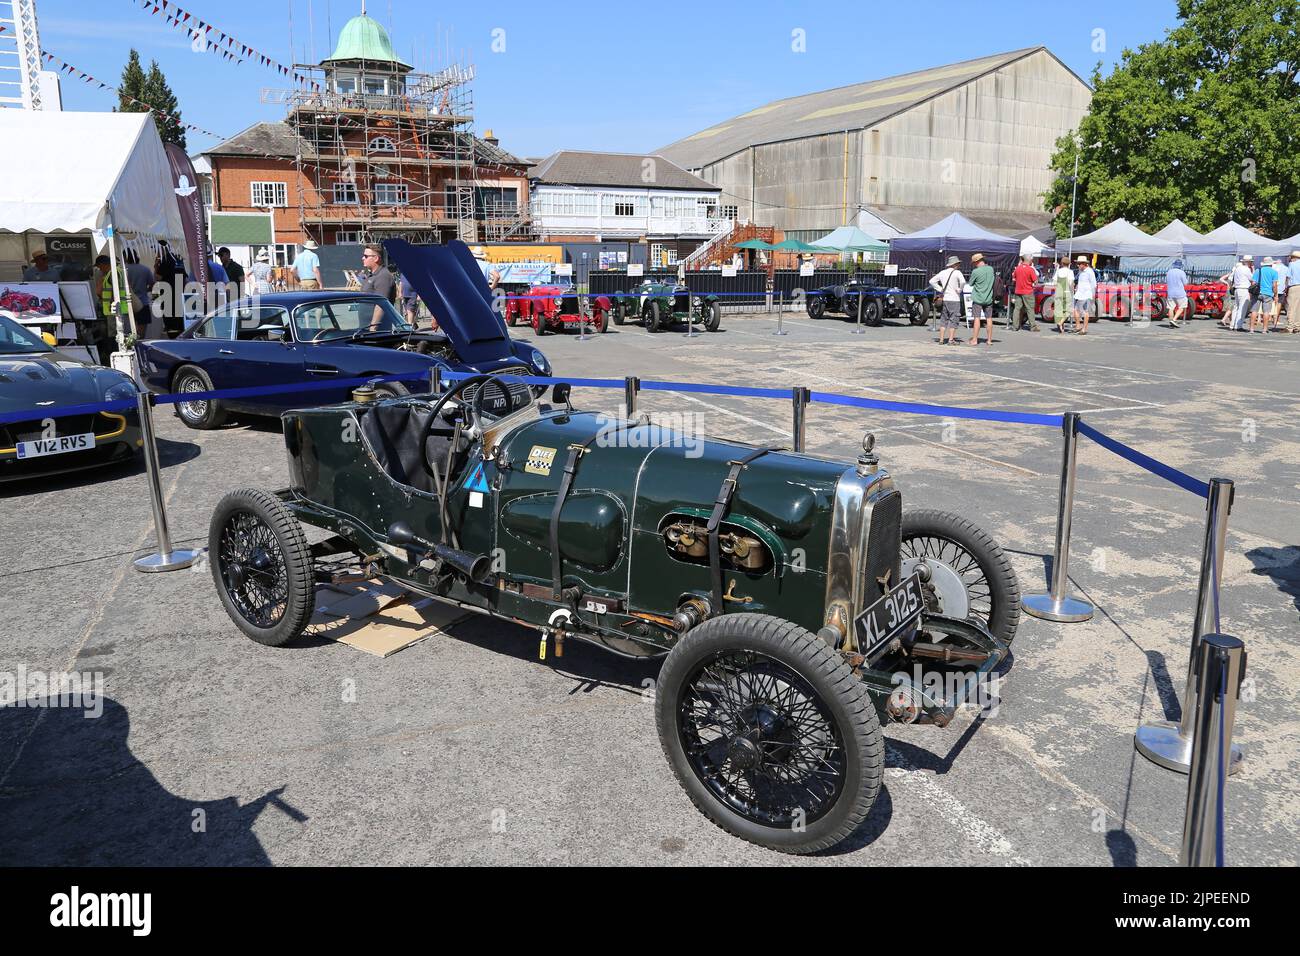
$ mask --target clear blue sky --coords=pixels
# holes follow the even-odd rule
[[[436,4],[414,0],[369,0],[368,13],[390,28],[398,54],[424,71],[446,60],[446,48],[473,62],[479,73],[473,87],[477,131],[493,129],[504,147],[522,156],[543,156],[558,148],[647,151],[771,100],[1043,43],[1086,80],[1099,59],[1107,70],[1125,48],[1161,38],[1175,23],[1175,0],[1098,0],[1084,4],[872,1],[797,3],[772,0],[630,3],[615,0]],[[131,45],[161,65],[179,99],[184,120],[228,136],[255,122],[282,119],[282,109],[261,103],[261,89],[287,87],[288,80],[248,59],[241,66],[192,50],[186,37],[132,0],[36,0],[44,50],[115,86]],[[182,7],[281,62],[315,62],[328,55],[342,23],[360,11],[361,0],[181,0]],[[110,110],[116,98],[64,75],[65,109]],[[189,133],[190,152],[213,145],[211,138]],[[795,30],[803,30],[806,53],[792,50]]]

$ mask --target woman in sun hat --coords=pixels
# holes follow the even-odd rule
[[[1074,274],[1070,267],[1068,255],[1062,255],[1054,277],[1055,289],[1053,303],[1054,314],[1057,334],[1063,333],[1066,316],[1071,312],[1072,293],[1074,282]]]
[[[941,297],[941,311],[939,317],[939,344],[957,344],[956,333],[961,311],[961,300],[966,283],[963,275],[958,267],[960,260],[958,256],[949,256],[946,262],[946,268],[930,279],[930,285]]]
[[[268,250],[264,248],[257,253],[251,272],[252,279],[251,284],[253,294],[258,295],[268,294],[272,292],[272,278],[273,270],[270,264],[270,255]]]

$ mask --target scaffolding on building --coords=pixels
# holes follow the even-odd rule
[[[305,78],[299,89],[262,91],[262,102],[286,106],[286,122],[295,131],[299,215],[304,233],[321,242],[360,241],[401,236],[415,243],[442,243],[453,237],[471,243],[479,240],[475,206],[476,146],[473,130],[472,66],[456,63],[433,74],[417,74],[401,63],[364,61],[346,65],[328,61],[321,64],[295,64],[294,70]]]

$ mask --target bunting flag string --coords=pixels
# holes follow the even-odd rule
[[[137,99],[79,69],[48,52],[43,52],[44,59],[59,72],[80,80],[88,85],[95,85],[104,91],[113,93],[155,115],[175,122],[187,129],[214,138],[219,141],[224,141],[225,137],[196,125],[183,121],[179,115],[169,113]]]
[[[142,9],[155,15],[162,15],[168,24],[185,32],[192,40],[202,39],[206,50],[218,53],[225,59],[240,63],[247,59],[251,59],[283,76],[292,78],[317,90],[322,88],[320,83],[294,69],[279,62],[181,7],[171,0],[135,0]]]

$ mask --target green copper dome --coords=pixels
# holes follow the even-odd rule
[[[353,61],[388,62],[410,69],[410,65],[401,60],[394,52],[388,33],[380,23],[363,13],[349,20],[341,31],[337,45],[333,53],[325,62]]]

